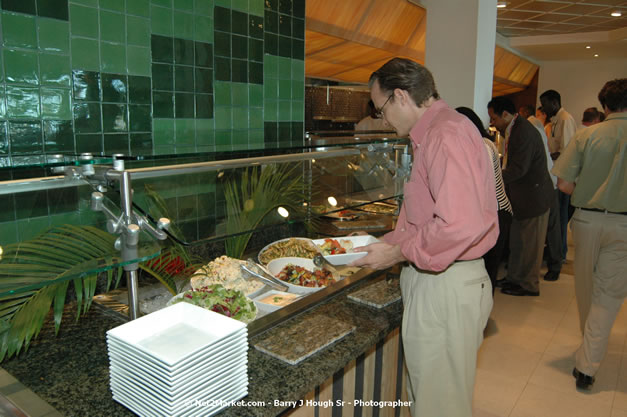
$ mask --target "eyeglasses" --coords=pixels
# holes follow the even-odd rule
[[[377,118],[382,118],[384,117],[384,113],[383,110],[386,105],[394,95],[395,94],[391,94],[384,103],[381,107],[381,108],[376,111],[376,114]]]

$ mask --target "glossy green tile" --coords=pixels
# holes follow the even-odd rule
[[[232,55],[233,58],[244,59],[248,59],[248,38],[243,36],[232,35],[231,39]]]
[[[264,141],[264,130],[262,129],[252,129],[250,130],[249,131],[249,142],[251,146],[252,149],[263,149]]]
[[[194,42],[191,40],[174,38],[174,60],[176,64],[189,65],[194,65]]]
[[[176,149],[174,145],[169,145],[167,146],[155,146],[153,149],[153,154],[156,155],[172,155],[176,153]]]
[[[26,154],[39,154],[43,153],[42,127],[40,121],[8,121],[8,136],[11,148],[11,155]]]
[[[264,98],[267,100],[276,100],[279,96],[279,85],[278,80],[272,79],[266,79],[264,83]]]
[[[215,122],[215,127],[217,130],[226,129],[232,129],[232,109],[234,108],[228,107],[224,107],[220,106],[214,108],[215,116],[214,118]]]
[[[178,149],[179,145],[195,145],[195,121],[192,119],[182,119],[180,120],[176,120],[175,125],[176,144]]]
[[[7,222],[11,222],[15,221],[16,217],[15,209],[14,196],[9,194],[10,195],[0,195],[0,231],[2,231],[1,225]],[[7,242],[0,241],[0,245]]]
[[[292,18],[289,16],[280,13],[279,18],[279,34],[285,36],[291,37],[292,35]]]
[[[303,60],[292,60],[291,63],[291,76],[292,80],[296,80],[303,81],[304,83],[305,75],[305,64]]]
[[[241,107],[232,107],[232,121],[234,129],[247,129],[249,126],[249,109]]]
[[[210,146],[215,145],[214,126],[213,120],[203,119],[196,119],[196,142],[197,146]]]
[[[3,48],[0,48],[0,83],[3,83],[5,79],[4,78],[4,73],[3,54]]]
[[[263,108],[250,108],[249,111],[250,111],[249,116],[249,127],[252,129],[263,129],[264,125],[263,114]]]
[[[248,38],[248,59],[252,61],[263,62],[264,52],[263,41],[256,39]]]
[[[278,11],[278,0],[264,0],[264,5],[266,10]]]
[[[153,125],[154,145],[158,146],[175,145],[175,119],[153,119]]]
[[[213,118],[213,95],[207,94],[195,94],[196,118],[199,119],[209,119]]]
[[[248,36],[248,14],[235,10],[231,11],[231,29],[232,33],[241,35]]]
[[[128,80],[126,75],[119,74],[101,73],[102,102],[122,103],[126,103],[128,96]]]
[[[39,89],[35,88],[15,86],[8,86],[6,88],[6,93],[7,109],[6,113],[8,118],[27,119],[36,119],[40,117],[40,102]]]
[[[86,102],[75,102],[73,106],[74,124],[76,133],[98,133],[102,132],[101,113],[101,107],[100,103]]]
[[[214,42],[214,28],[213,19],[209,17],[196,15],[194,18],[194,38],[196,41],[207,42]]]
[[[263,17],[250,15],[248,17],[248,28],[249,36],[253,38],[263,40],[263,36],[264,32],[263,31],[264,21]]]
[[[272,11],[266,10],[264,14],[264,29],[266,33],[270,33],[277,34],[279,33],[279,24],[278,13]]]
[[[291,116],[293,121],[304,121],[304,101],[292,101]]]
[[[292,45],[292,58],[296,60],[304,60],[305,50],[304,40],[296,39],[294,37],[291,41]]]
[[[305,18],[305,0],[293,0],[292,11],[293,16],[300,18]]]
[[[70,60],[69,56],[48,54],[39,54],[40,68],[40,75],[41,85],[71,87],[71,75]]]
[[[127,69],[126,62],[126,46],[123,44],[119,44],[104,42],[100,42],[100,53],[101,59],[100,66],[102,72],[119,73],[126,73]]]
[[[277,79],[279,72],[279,64],[278,62],[279,58],[275,56],[266,54],[264,57],[264,79]]]
[[[214,0],[194,0],[194,13],[212,17],[213,15],[214,4]]]
[[[104,133],[127,132],[129,131],[127,108],[127,106],[122,104],[106,104],[102,104],[102,117],[103,131]]]
[[[167,64],[160,64],[154,63],[152,65],[152,69],[153,87],[155,90],[170,91],[174,91],[174,66]]]
[[[89,152],[95,154],[101,154],[103,151],[103,135],[100,133],[96,134],[76,134],[76,153],[82,153]]]
[[[14,13],[2,12],[2,27],[3,43],[5,47],[13,47],[37,49],[37,39],[36,20],[34,16],[30,16]]]
[[[238,106],[247,107],[249,103],[248,96],[248,84],[234,83],[232,86],[231,94],[232,96],[232,106]]]
[[[283,100],[287,100],[291,99],[292,95],[291,89],[292,85],[291,80],[279,80],[279,99]]]
[[[231,8],[235,11],[237,11],[247,13],[248,11],[248,0],[231,0]]]
[[[41,100],[41,114],[43,119],[68,120],[72,120],[71,94],[71,90],[68,88],[64,89],[58,88],[44,88],[42,87],[40,92]]]
[[[264,1],[262,0],[248,0],[249,3],[248,8],[248,12],[253,15],[263,17],[264,11]]]
[[[264,100],[264,121],[277,121],[278,119],[278,101],[274,100],[266,100],[268,99]]]
[[[0,120],[0,155],[8,155],[9,151],[9,145],[8,141],[7,128],[8,122],[6,121]],[[2,205],[0,203],[0,211]],[[4,221],[5,220],[0,220],[0,221]],[[0,92],[2,91],[1,89]],[[9,179],[11,178],[6,178]]]
[[[288,121],[292,120],[291,109],[291,101],[283,100],[279,100],[278,103],[278,120],[281,121]]]
[[[195,105],[194,94],[190,93],[183,93],[175,92],[175,118],[195,118]]]
[[[129,15],[133,15],[137,16],[146,17],[146,18],[150,17],[150,0],[130,0],[126,2],[126,13]]]
[[[101,91],[101,73],[96,72],[77,70],[72,71],[73,85],[73,96],[75,100],[96,101],[100,101],[102,96]]]
[[[156,118],[174,118],[174,92],[167,92],[153,91],[153,116]]]
[[[288,37],[283,36],[279,36],[279,48],[278,55],[282,57],[291,58],[292,56],[292,39]]]
[[[259,85],[249,84],[249,102],[251,107],[263,107],[263,86]]]
[[[220,7],[216,6],[214,10],[214,26],[215,30],[220,31],[231,33],[231,10],[228,8]]]
[[[220,7],[229,8],[230,10],[232,4],[231,0],[213,0],[215,1],[215,5]]]
[[[174,69],[175,75],[175,91],[180,92],[194,92],[194,68],[190,66],[175,65]]]
[[[174,36],[179,38],[188,39],[194,39],[194,16],[192,13],[188,13],[174,10],[173,14],[174,30]]]
[[[44,148],[46,153],[55,152],[74,152],[74,137],[72,127],[72,122],[68,120],[43,120],[43,132]]]
[[[278,35],[269,33],[264,33],[264,50],[266,54],[269,54],[274,56],[278,55]]]
[[[249,69],[248,70],[248,82],[256,84],[263,84],[263,64],[258,62],[249,62],[248,65]]]
[[[152,4],[164,7],[171,8],[172,8],[173,4],[173,0],[150,0]]]
[[[153,150],[152,135],[149,133],[130,133],[130,149],[131,155],[152,155]]]
[[[100,65],[99,42],[95,40],[72,37],[71,44],[72,68],[77,69],[95,71],[100,71]]]
[[[131,132],[150,132],[152,129],[151,105],[129,105],[129,124]]]
[[[125,11],[125,0],[99,0],[99,3],[100,9],[111,10],[122,13]],[[129,2],[133,2],[137,0],[135,0],[129,0]]]
[[[151,64],[150,49],[148,48],[136,46],[127,46],[127,71],[129,75],[134,75],[149,76],[151,73]]]
[[[172,15],[172,10],[167,8],[159,7],[151,5],[151,25],[152,33],[154,34],[166,36],[173,36]]]
[[[80,4],[81,5],[95,7],[97,8],[99,4],[99,0],[71,0],[72,3]]]
[[[199,68],[195,68],[195,87],[194,91],[198,93],[204,93],[208,94],[213,93],[213,72],[211,69]]]
[[[153,62],[174,63],[174,42],[173,38],[156,35],[151,35],[151,44],[152,58]]]
[[[214,86],[214,90],[216,106],[231,106],[231,98],[232,84],[228,82],[216,82]]]
[[[40,17],[45,17],[55,19],[68,22],[69,18],[68,0],[37,0],[37,15]]]
[[[109,155],[117,153],[128,155],[129,153],[130,142],[128,133],[108,134],[106,133],[103,135],[104,149],[105,154]]]
[[[151,78],[142,76],[128,76],[129,103],[136,104],[151,104]]]
[[[233,59],[231,60],[232,72],[232,81],[237,82],[248,83],[248,65],[247,61],[241,60]]]
[[[292,21],[292,35],[294,38],[301,39],[305,39],[305,19],[293,18]]]
[[[194,42],[194,50],[195,58],[194,65],[198,67],[213,68],[213,45],[203,42]]]
[[[214,70],[215,78],[217,81],[231,81],[231,59],[223,57],[215,57],[215,68]]]
[[[90,7],[86,7],[74,4],[70,4],[70,28],[72,36],[78,36],[91,38],[95,39],[99,39],[99,28],[98,9]]]
[[[302,81],[294,81],[293,79],[292,84],[292,99],[295,100],[304,100],[304,89],[305,91],[304,82]]]
[[[144,18],[132,16],[126,16],[127,44],[132,45],[146,47],[151,47],[151,35],[150,20]]]
[[[291,15],[292,13],[292,0],[278,0],[279,2],[279,9],[278,7],[279,12],[284,14]]]
[[[125,17],[123,14],[105,10],[100,10],[100,39],[104,41],[119,43],[124,43],[126,39],[126,30]]]
[[[288,147],[292,136],[291,123],[288,121],[279,121],[278,128],[278,136],[279,142],[287,142]]]
[[[49,19],[37,19],[39,34],[39,48],[43,51],[58,52],[66,54],[69,54],[70,50],[69,23],[64,21]]]
[[[2,0],[2,8],[6,11],[11,11],[19,13],[29,14],[32,15],[36,15],[36,0]]]
[[[30,51],[20,50],[5,49],[3,54],[5,75],[7,83],[38,85],[39,83],[38,58],[38,54]]]
[[[216,56],[225,57],[231,57],[231,36],[229,33],[221,32],[216,32],[214,36],[215,40],[215,52]]]
[[[282,80],[291,80],[292,76],[292,60],[288,57],[278,57],[278,78]]]
[[[217,149],[215,150],[221,151],[230,150],[232,139],[232,132],[229,130],[224,130],[220,131],[215,131],[215,142]]]
[[[173,3],[173,8],[177,10],[181,10],[189,12],[193,12],[194,10],[194,0],[174,0]]]

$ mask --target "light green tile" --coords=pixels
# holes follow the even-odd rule
[[[227,8],[232,8],[232,5],[231,0],[215,0],[215,6],[217,6]]]
[[[249,4],[248,0],[231,0],[231,7],[233,10],[237,10],[243,12],[248,13],[248,10]]]
[[[252,129],[263,129],[264,127],[263,112],[263,108],[250,108],[249,111],[250,111],[249,118],[249,127]]]
[[[292,72],[292,77],[291,75],[292,80],[301,81],[305,82],[304,81],[305,77],[305,65],[303,60],[292,60],[291,66]]]
[[[151,8],[151,25],[152,33],[155,34],[167,36],[172,36],[173,32],[172,21],[172,10],[162,7],[158,7],[153,5]]]
[[[176,153],[174,144],[169,146],[155,146],[153,150],[154,155],[171,155]]]
[[[197,146],[211,146],[215,145],[215,139],[213,125],[210,126],[212,127],[208,127],[201,125],[199,127],[198,122],[203,120],[198,119],[196,127],[196,142]]]
[[[279,83],[278,80],[274,79],[266,79],[264,82],[264,98],[267,100],[273,100],[278,98],[279,96],[279,86],[278,88]]]
[[[174,10],[173,14],[174,24],[174,36],[178,38],[187,39],[194,39],[194,14],[182,12]]]
[[[213,43],[214,39],[214,35],[213,27],[214,29],[213,20],[211,17],[195,15],[194,20],[194,40],[204,42]]]
[[[264,15],[264,0],[249,0],[249,13],[254,15],[263,17]]]
[[[122,44],[104,42],[100,42],[100,55],[101,57],[100,68],[102,72],[121,74],[125,74],[127,70],[126,59],[126,46]]]
[[[151,76],[151,61],[150,48],[135,46],[127,46],[127,73],[130,75],[134,75]]]
[[[122,43],[126,42],[126,29],[125,18],[124,14],[104,10],[100,10],[100,39],[104,41],[118,43]]]
[[[72,69],[80,69],[94,71],[100,71],[100,65],[99,42],[95,40],[80,38],[72,38],[71,43]]]
[[[49,88],[41,88],[41,111],[43,119],[66,120],[72,120],[71,102],[70,95],[71,89]]]
[[[125,0],[99,0],[100,9],[112,10],[115,11],[123,13],[125,10]],[[137,0],[128,0],[129,2],[133,2]]]
[[[69,54],[70,50],[70,45],[69,26],[68,22],[61,21],[56,19],[43,19],[41,18],[37,20],[39,32],[39,46],[41,50],[64,53]]]
[[[175,119],[153,119],[153,135],[154,139],[155,147],[159,147],[173,145],[175,144]]]
[[[178,155],[185,154],[189,154],[196,153],[196,149],[195,145],[182,145],[184,146],[177,145],[175,149],[176,149],[177,156]]]
[[[282,80],[291,80],[292,74],[291,70],[291,66],[292,60],[289,58],[282,57],[278,57],[278,78]]]
[[[231,92],[232,96],[232,102],[233,106],[249,106],[248,93],[248,84],[240,83],[233,83]]]
[[[232,107],[222,106],[217,106],[214,110],[215,126],[216,130],[232,129]]]
[[[40,105],[39,89],[35,88],[14,86],[7,86],[6,89],[7,113],[7,118],[26,119],[36,119],[40,117]]]
[[[262,149],[265,142],[264,137],[264,133],[263,129],[253,129],[249,131],[249,142],[252,147],[250,148],[253,149]]]
[[[146,47],[151,47],[151,33],[150,20],[144,18],[132,16],[126,16],[127,26],[127,44],[132,45]]]
[[[95,39],[99,39],[99,26],[98,9],[72,4],[71,3],[69,8],[70,16],[70,29],[72,36],[78,36],[91,38]]]
[[[278,57],[268,54],[264,54],[264,81],[269,78],[272,79],[277,79],[279,72],[278,61]]]
[[[194,10],[195,14],[200,14],[200,15],[212,17],[213,15],[214,4],[213,0],[194,0]]]
[[[5,49],[3,54],[5,75],[7,83],[26,84],[35,85],[39,84],[38,55],[36,52],[26,50],[12,49]]]
[[[292,94],[291,90],[292,84],[291,80],[286,80],[280,79],[279,82],[279,99],[284,100],[288,100],[292,98]]]
[[[298,81],[292,80],[292,99],[303,100],[304,100],[304,93],[305,89],[304,85],[304,81]]]
[[[231,106],[231,88],[232,84],[228,82],[221,82],[217,81],[214,86],[215,102],[215,106]]]
[[[229,130],[216,130],[215,135],[216,146],[218,151],[223,150],[229,150],[232,142],[232,132],[229,128]]]
[[[173,4],[173,8],[178,10],[182,10],[190,12],[194,12],[194,0],[174,0]]]
[[[173,4],[173,1],[171,0],[150,0],[153,5],[157,5],[163,7],[172,8]]]
[[[263,107],[263,93],[264,95],[263,85],[255,84],[249,84],[249,102],[251,107]]]
[[[0,84],[0,119],[4,119],[6,116],[6,104],[5,89],[4,85]],[[0,153],[8,153],[8,147],[6,147],[2,150],[5,145],[2,144],[6,138],[6,133],[4,130],[4,124],[0,122]],[[0,162],[0,167],[4,166]]]
[[[99,1],[100,0],[72,0],[71,3],[74,3],[82,5],[94,7],[98,7]]]
[[[291,120],[294,121],[304,121],[304,102],[300,101],[292,101],[291,116]]]
[[[278,102],[278,121],[290,121],[292,120],[291,109],[291,101],[283,100],[282,100]]]
[[[40,81],[42,85],[65,87],[71,87],[71,73],[70,58],[69,56],[50,54],[39,54],[40,68]]]
[[[278,121],[278,102],[275,100],[265,100],[264,103],[264,121]]]
[[[34,16],[8,12],[2,12],[2,26],[3,44],[7,47],[15,47],[37,49],[37,31],[36,20]]]
[[[249,109],[240,107],[232,107],[232,113],[233,129],[247,129],[249,126]]]
[[[175,141],[177,148],[182,145],[195,145],[195,119],[177,119],[175,122]]]
[[[150,4],[149,0],[128,0],[126,3],[126,10],[127,14],[139,16],[144,17],[150,17]]]

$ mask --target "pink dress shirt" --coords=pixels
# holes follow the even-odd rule
[[[482,256],[493,247],[499,234],[494,174],[484,148],[483,140],[475,126],[464,116],[453,110],[441,99],[432,104],[412,129],[410,135],[414,152],[414,159],[410,181],[404,186],[404,200],[395,230],[382,237],[387,243],[400,245],[402,254],[419,269],[440,272],[457,260],[472,260]]]

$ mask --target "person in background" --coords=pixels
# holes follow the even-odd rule
[[[355,126],[355,132],[374,131],[379,131],[390,130],[390,128],[387,124],[383,118],[378,117],[377,113],[372,100],[368,100],[368,105],[369,115],[364,118],[358,122]]]
[[[371,98],[389,125],[394,128],[399,136],[410,136],[415,155],[410,180],[404,187],[404,200],[395,229],[382,237],[383,241],[353,250],[369,252],[365,256],[353,262],[353,266],[385,269],[399,262],[405,262],[400,279],[403,300],[402,337],[408,376],[408,395],[411,403],[411,415],[418,417],[467,417],[471,415],[477,355],[492,306],[491,285],[482,257],[497,242],[498,232],[497,206],[494,176],[479,132],[467,118],[451,109],[438,95],[433,77],[427,68],[408,59],[393,58],[370,76]]]
[[[544,127],[546,137],[548,138],[551,134],[551,125],[550,118],[548,118],[541,105],[536,110],[536,118],[541,122]]]
[[[556,90],[548,90],[540,95],[540,99],[543,109],[551,121],[551,133],[548,137],[549,150],[551,153],[552,160],[556,160],[568,144],[577,130],[577,126],[575,120],[566,110],[561,107],[561,96]],[[570,196],[558,190],[559,207],[560,213],[560,223],[562,238],[562,258],[566,259],[568,249],[567,240],[568,223],[574,210],[570,208]]]
[[[526,118],[529,122],[533,124],[541,135],[547,161],[547,169],[550,175],[554,190],[554,197],[551,201],[546,239],[546,252],[547,272],[544,276],[544,280],[549,281],[555,281],[559,279],[563,262],[562,253],[561,231],[559,205],[559,200],[557,184],[557,177],[550,173],[553,166],[553,161],[550,156],[547,139],[544,127],[541,121],[534,116],[535,112],[534,106],[528,105],[519,108],[519,115]]]
[[[595,381],[595,376],[607,350],[609,336],[616,316],[627,294],[627,191],[625,184],[627,173],[627,78],[607,82],[599,93],[598,98],[607,116],[605,121],[589,127],[578,133],[556,162],[552,172],[558,176],[558,186],[564,192],[572,196],[572,202],[577,208],[573,216],[572,225],[576,256],[574,261],[575,287],[581,329],[583,333],[583,342],[576,353],[576,364],[573,370],[577,388],[589,389]]]
[[[509,198],[513,208],[513,218],[510,230],[508,272],[507,278],[498,282],[502,286],[501,293],[517,296],[539,296],[538,276],[542,260],[542,254],[546,235],[550,203],[553,191],[552,183],[549,176],[544,148],[540,134],[527,120],[518,115],[512,102],[504,97],[497,97],[488,102],[488,112],[491,124],[505,136],[507,150],[504,159],[503,178]]]
[[[494,143],[493,137],[487,131],[484,127],[478,115],[471,109],[467,107],[457,107],[456,111],[466,116],[476,126],[484,140],[485,148],[493,166],[496,188],[496,196],[498,207],[498,213],[499,235],[496,243],[483,257],[486,269],[489,275],[492,285],[492,290],[493,294],[496,287],[499,266],[503,256],[509,237],[509,231],[513,213],[512,208],[504,187],[501,169],[499,153]]]
[[[583,114],[582,121],[582,128],[588,127],[593,125],[602,121],[602,116],[604,119],[604,113],[599,111],[596,107],[590,107],[585,110]]]

